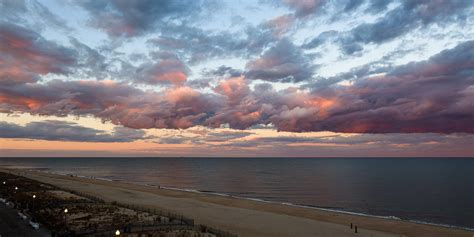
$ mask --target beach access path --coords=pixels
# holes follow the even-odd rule
[[[157,208],[186,216],[194,219],[196,224],[203,224],[237,234],[244,237],[273,236],[375,236],[379,237],[398,236],[436,237],[440,236],[462,237],[472,237],[474,233],[464,230],[414,223],[406,221],[386,219],[348,214],[279,204],[262,202],[222,196],[165,189],[114,181],[108,181],[71,176],[59,175],[36,171],[9,170],[4,171],[43,182],[95,196],[111,202],[115,201],[126,204],[135,205],[147,208]],[[358,233],[349,227],[351,222],[358,226]]]

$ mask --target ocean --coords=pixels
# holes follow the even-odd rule
[[[474,159],[464,158],[290,158],[0,158],[0,166],[34,169],[63,174],[69,174],[111,180],[116,180],[191,191],[197,191],[220,195],[226,195],[263,201],[283,203],[287,205],[300,205],[309,208],[330,209],[336,211],[347,212],[420,222],[474,229]]]

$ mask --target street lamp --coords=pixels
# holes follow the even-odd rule
[[[6,183],[6,181],[3,181],[3,185],[7,184]]]
[[[67,232],[67,216],[68,210],[66,207],[64,210],[64,214],[65,228]]]
[[[18,189],[18,187],[15,187],[15,191],[19,190]]]
[[[33,198],[32,207],[32,213],[34,216],[35,208],[35,202],[36,196],[34,193],[32,197]]]
[[[118,236],[120,235],[120,231],[118,230],[116,230],[115,235]]]

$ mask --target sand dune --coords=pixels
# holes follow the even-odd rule
[[[279,204],[261,202],[221,196],[164,189],[119,182],[114,182],[58,175],[34,171],[28,171],[10,170],[10,172],[57,186],[72,189],[102,198],[108,201],[116,201],[127,204],[140,205],[144,207],[158,208],[186,216],[194,219],[196,223],[207,225],[238,234],[240,236],[375,236],[450,236],[454,237],[461,236],[472,237],[474,232],[462,230],[429,225],[419,224],[403,221],[360,216]],[[357,235],[349,226],[351,222],[359,226]]]

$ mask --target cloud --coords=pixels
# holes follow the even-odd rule
[[[163,51],[178,52],[185,61],[191,64],[195,64],[210,59],[218,57],[228,57],[236,55],[241,56],[245,55],[249,49],[247,39],[225,31],[213,32],[215,31],[205,30],[195,27],[183,25],[169,25],[168,27],[160,31],[160,36],[147,41],[148,44],[157,47]]]
[[[283,39],[266,51],[258,58],[247,63],[246,68],[245,76],[250,79],[258,79],[276,82],[297,82],[307,80],[311,78],[315,67],[311,62],[311,58],[304,54],[302,50],[297,47],[287,39]]]
[[[187,66],[175,55],[171,53],[165,52],[154,53],[154,58],[158,60],[157,62],[153,63],[145,63],[136,69],[136,77],[134,78],[135,82],[154,85],[159,84],[168,84],[181,85],[186,82],[189,70]]]
[[[346,31],[338,31],[330,30],[322,33],[306,42],[303,46],[305,49],[316,48],[329,41],[339,44],[340,48],[344,54],[349,55],[355,54],[361,52],[368,44],[382,44],[394,40],[414,31],[433,25],[443,27],[453,23],[462,25],[472,14],[474,5],[472,1],[454,0],[456,1],[426,1],[404,0],[402,1],[341,1],[327,2],[327,9],[326,13],[334,19],[340,19],[333,14],[342,14],[356,12],[354,16],[363,18],[368,14],[383,14],[372,22],[364,22]],[[334,8],[339,10],[341,5],[345,5],[344,9],[339,12],[330,9]],[[308,13],[309,14],[316,16],[313,10]],[[327,14],[320,14],[319,17]]]
[[[261,121],[261,105],[258,99],[254,95],[247,84],[247,82],[243,77],[239,77],[220,81],[219,85],[213,90],[224,97],[224,104],[220,110],[215,113],[216,114],[205,121],[206,125],[213,127],[219,127],[226,124],[230,125],[231,128],[243,129],[247,128],[260,121]]]
[[[338,36],[338,32],[333,30],[329,31],[325,31],[321,33],[316,37],[312,39],[308,42],[303,45],[302,47],[307,49],[314,48],[318,47],[328,41],[328,40],[336,38]]]
[[[109,68],[110,64],[105,56],[100,53],[96,50],[91,48],[85,44],[82,43],[76,39],[71,37],[70,41],[75,50],[77,54],[76,61],[77,59],[76,69],[76,73],[82,77],[86,78],[89,77],[94,77],[98,79],[103,79],[107,77],[110,72]]]
[[[22,18],[23,14],[27,12],[28,10],[24,0],[2,0],[4,1],[0,1],[0,9],[2,9],[2,13],[0,17],[0,19],[7,21],[15,22],[24,21]]]
[[[133,37],[142,35],[163,27],[170,21],[177,20],[183,22],[195,17],[206,7],[214,6],[216,3],[212,3],[193,0],[176,1],[170,0],[165,0],[157,1],[151,0],[133,1],[115,0],[111,1],[101,0],[88,0],[77,3],[90,13],[91,18],[89,24],[104,31],[111,37]]]
[[[67,75],[72,71],[72,67],[76,64],[76,51],[60,46],[53,42],[45,40],[37,33],[23,27],[14,24],[4,23],[0,23],[0,49],[2,52],[0,59],[3,63],[0,66],[0,84],[12,84],[34,82],[38,80],[40,75],[46,75],[50,73]]]
[[[254,134],[253,132],[229,130],[220,131],[218,130],[210,130],[205,129],[196,131],[192,130],[184,130],[196,135],[193,136],[177,134],[164,136],[160,136],[157,141],[157,143],[164,144],[186,144],[205,145],[209,145],[209,143],[223,143],[231,141],[237,139],[243,138]]]
[[[42,140],[63,141],[94,142],[129,142],[141,139],[144,139],[145,132],[141,130],[137,130],[120,127],[115,127],[113,133],[109,134],[104,131],[81,126],[75,123],[52,120],[46,120],[48,121],[35,122],[31,122],[23,126],[5,122],[0,122],[0,138],[7,138],[36,139]]]
[[[374,133],[387,133],[402,132],[406,133],[427,132],[449,133],[460,132],[474,133],[474,129],[470,124],[474,117],[474,106],[466,102],[472,100],[472,95],[471,91],[474,83],[472,73],[474,66],[473,50],[474,40],[462,43],[453,49],[443,51],[427,60],[422,62],[412,63],[394,68],[390,71],[383,75],[369,77],[355,81],[353,86],[333,88],[333,92],[336,96],[339,106],[330,109],[329,115],[325,120],[318,123],[312,123],[310,115],[300,119],[297,126],[302,130],[329,130],[339,132]]]
[[[159,31],[160,36],[147,40],[147,43],[152,46],[157,47],[161,50],[178,53],[184,61],[190,64],[197,64],[210,59],[220,58],[241,57],[245,58],[255,54],[259,54],[268,44],[278,41],[283,33],[290,24],[284,25],[285,20],[290,21],[289,17],[284,17],[281,19],[274,19],[274,21],[265,22],[256,26],[252,25],[244,25],[241,29],[236,32],[230,32],[226,30],[215,31],[211,30],[205,30],[198,27],[180,24],[169,24],[164,28]]]
[[[301,17],[307,16],[313,14],[324,5],[325,1],[317,0],[284,0],[281,2],[289,7],[289,8],[294,10],[296,16]]]
[[[474,132],[473,127],[469,125],[474,116],[474,107],[468,101],[472,100],[472,90],[474,82],[472,75],[474,55],[472,50],[474,41],[470,41],[461,44],[452,49],[444,51],[425,61],[392,68],[386,68],[387,72],[378,76],[366,76],[359,79],[350,86],[342,86],[334,85],[329,87],[315,88],[309,92],[292,89],[276,91],[267,85],[258,86],[253,92],[245,86],[243,79],[234,79],[221,83],[217,91],[227,97],[227,105],[213,117],[208,120],[218,124],[228,123],[232,128],[243,128],[260,123],[265,124],[272,123],[278,130],[299,132],[308,131],[328,131],[358,133],[395,133],[400,132],[411,133],[434,132],[441,133]],[[360,76],[365,75],[361,70]]]
[[[204,74],[205,76],[216,77],[240,77],[243,73],[241,70],[235,69],[231,67],[223,65],[222,65],[217,68],[218,69],[209,70],[205,71]]]
[[[190,144],[201,143],[201,141],[192,137],[190,137],[179,135],[174,135],[170,136],[161,136],[156,143],[163,144]]]
[[[243,140],[238,140],[214,145],[223,149],[240,149],[249,147],[259,151],[265,150],[270,151],[274,151],[278,150],[291,156],[299,155],[316,157],[341,156],[358,156],[367,157],[367,155],[375,156],[382,154],[398,157],[402,156],[422,156],[428,154],[435,156],[444,156],[436,152],[442,151],[446,154],[464,155],[469,154],[468,148],[472,139],[474,138],[472,134],[454,134],[450,135],[430,133],[414,134],[393,133],[391,134],[352,134],[349,136],[341,134],[319,135],[312,135],[310,132],[305,134],[283,135],[260,137],[255,137]]]
[[[208,133],[204,139],[207,142],[227,142],[232,140],[246,137],[251,135],[255,133],[252,132],[238,131],[221,131],[217,132],[212,132]]]
[[[347,2],[344,8],[344,11],[347,12],[357,9],[361,5],[364,3],[364,0],[348,0],[345,2]],[[377,1],[380,2],[389,2],[387,1]]]
[[[38,30],[46,26],[61,30],[64,32],[70,32],[72,29],[66,24],[64,19],[62,19],[53,13],[45,6],[39,2],[35,0],[4,0],[0,2],[0,9],[2,9],[2,13],[0,16],[0,20],[13,23],[25,25],[29,25],[34,28]]]
[[[419,1],[405,0],[397,7],[390,11],[374,23],[364,23],[354,28],[346,35],[339,39],[343,51],[347,54],[352,54],[362,50],[364,44],[375,43],[380,44],[398,37],[416,29],[421,26],[426,26],[435,23],[439,25],[445,24],[452,21],[461,22],[473,11],[470,10],[474,4],[472,1],[458,0],[460,1]],[[376,7],[379,5],[372,5],[371,6]]]
[[[31,8],[30,12],[37,15],[40,20],[44,22],[44,24],[50,27],[52,26],[65,32],[69,32],[73,29],[67,25],[65,20],[52,13],[49,9],[40,3],[34,0],[32,1],[31,2]]]
[[[69,81],[53,80],[43,84],[26,84],[4,87],[0,87],[0,112],[11,112],[18,111],[41,115],[48,115],[65,116],[69,114],[74,115],[92,115],[115,124],[133,128],[185,128],[200,124],[219,107],[219,99],[210,94],[202,94],[189,87],[182,87],[170,88],[158,93],[150,91],[146,92],[135,88],[129,85],[106,80],[102,81]]]
[[[275,81],[302,81],[311,76],[310,66],[304,65],[307,59],[288,41],[282,40],[265,52],[249,66],[243,76],[225,78],[233,73],[232,69],[224,67],[212,73],[225,75],[211,91],[203,92],[181,84],[158,91],[144,91],[126,83],[120,83],[108,80],[99,81],[89,80],[68,81],[54,80],[43,83],[19,83],[0,86],[0,111],[62,116],[71,115],[83,116],[90,115],[120,125],[131,128],[163,128],[182,129],[199,125],[211,127],[226,126],[237,129],[243,129],[262,124],[271,124],[280,131],[304,132],[309,131],[327,131],[357,133],[455,133],[459,132],[474,133],[471,123],[474,119],[473,96],[474,41],[464,42],[452,49],[445,50],[425,61],[376,69],[362,68],[352,73],[359,78],[350,85],[341,85],[330,83],[324,85],[308,83],[304,88],[292,87],[277,91],[270,83],[254,84],[253,79],[263,79]],[[33,49],[28,47],[6,52],[13,55],[32,54],[37,52],[36,44],[44,41],[35,41]],[[151,54],[158,62],[176,59],[173,54],[161,53]],[[63,67],[46,65],[51,72],[68,73]],[[60,54],[62,48],[47,43],[49,49]],[[369,76],[375,70],[380,70],[378,76]],[[163,73],[154,70],[150,75]]]
[[[273,31],[273,33],[276,37],[280,37],[286,33],[292,26],[295,20],[292,14],[286,14],[274,18],[264,23],[267,27]]]

